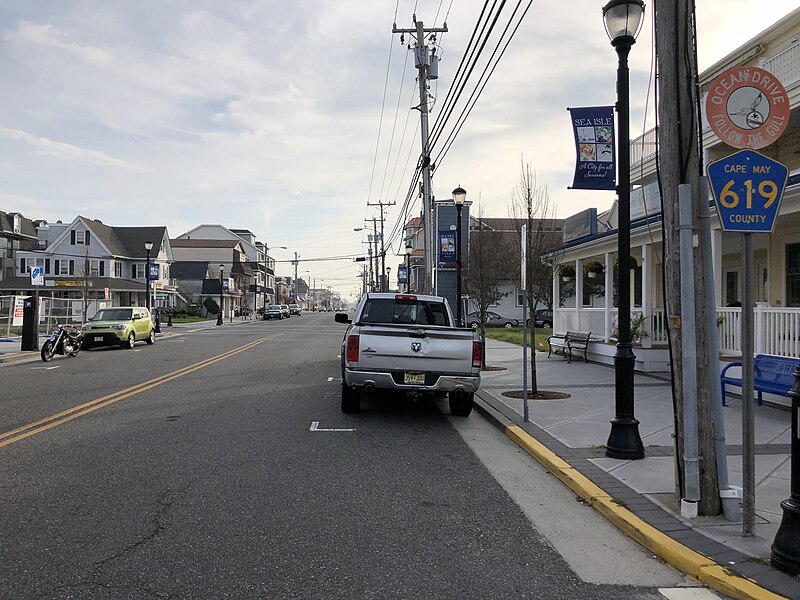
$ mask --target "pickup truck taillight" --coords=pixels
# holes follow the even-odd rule
[[[350,335],[347,340],[346,351],[346,362],[358,362],[359,348],[359,335]]]
[[[479,341],[473,341],[472,364],[473,368],[474,367],[480,368],[482,364],[482,343]]]

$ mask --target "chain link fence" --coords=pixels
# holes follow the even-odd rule
[[[56,323],[78,325],[84,323],[84,305],[83,300],[43,297],[40,298],[39,323],[39,332],[50,332]],[[26,296],[0,296],[0,336],[5,336],[5,339],[9,339],[20,334],[22,326],[22,300]],[[103,300],[89,300],[86,309],[86,319],[93,317],[100,308],[110,307],[112,302]]]

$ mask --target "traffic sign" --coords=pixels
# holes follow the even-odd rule
[[[707,168],[707,172],[723,230],[747,233],[769,233],[773,231],[788,176],[788,170],[786,166],[770,158],[752,150],[742,150],[709,164]]]
[[[36,286],[44,286],[44,268],[41,266],[36,266],[31,269],[30,273],[31,281],[31,285]]]
[[[784,87],[777,77],[768,71],[754,66],[736,66],[728,69],[719,75],[710,86],[706,101],[706,115],[711,128],[721,141],[735,148],[759,149],[769,145],[777,140],[785,130],[788,124],[790,113],[789,97]]]

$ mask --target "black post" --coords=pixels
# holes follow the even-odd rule
[[[150,250],[149,248],[145,250],[147,254],[146,265],[146,307],[150,313]]]
[[[629,117],[629,83],[628,54],[635,39],[631,36],[622,36],[611,41],[619,56],[617,78],[618,143],[617,153],[618,161],[618,183],[617,187],[619,203],[618,218],[618,291],[618,321],[619,337],[614,358],[615,370],[615,416],[611,423],[612,427],[606,446],[606,456],[619,459],[644,459],[644,450],[638,428],[639,421],[634,418],[634,377],[635,357],[632,351],[630,313],[630,148]]]
[[[223,325],[224,321],[223,320],[223,269],[221,265],[220,270],[220,284],[219,307],[217,321],[216,325],[219,326]]]
[[[462,318],[462,265],[461,242],[461,217],[463,205],[460,203],[456,203],[457,215],[456,232],[457,272],[457,299],[457,327],[463,327]]]
[[[411,273],[410,270],[410,260],[411,254],[407,252],[406,257],[406,280],[407,278],[406,287],[407,294],[410,290]]]
[[[795,384],[789,392],[792,402],[791,474],[790,497],[781,503],[783,514],[780,526],[771,548],[771,565],[776,568],[792,576],[800,575],[800,363],[794,370]]]

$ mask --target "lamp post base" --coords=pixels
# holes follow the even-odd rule
[[[219,326],[223,325],[223,318],[221,312],[218,315],[216,325]]]
[[[639,432],[638,427],[639,421],[634,418],[625,418],[617,417],[611,421],[612,428],[606,446],[606,456],[611,458],[629,460],[636,460],[644,458],[644,449]]]
[[[790,498],[780,503],[783,510],[783,517],[771,549],[771,558],[770,562],[772,566],[792,576],[800,575],[800,501],[794,498]]]

